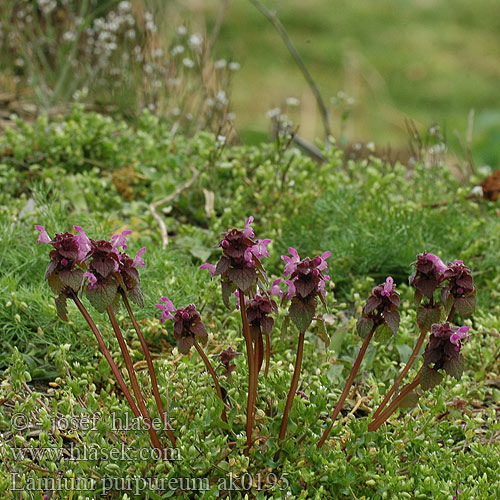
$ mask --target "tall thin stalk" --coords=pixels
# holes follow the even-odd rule
[[[294,371],[283,414],[280,428],[279,437],[280,443],[285,437],[288,424],[288,418],[298,386],[302,363],[303,355],[305,332],[300,332],[298,341],[296,359]]]
[[[128,299],[126,293],[122,293],[122,297],[129,316],[140,341],[146,360],[151,381],[152,388],[157,407],[165,427],[168,436],[174,448],[176,445],[176,440],[172,430],[170,427],[168,415],[165,411],[158,387],[158,384],[152,358],[148,346],[132,310]]]
[[[199,344],[196,339],[193,339],[194,343],[194,346],[204,362],[208,371],[212,377],[218,396],[221,400],[223,404],[222,415],[222,419],[225,423],[228,421],[227,416],[226,409],[221,387],[216,373],[208,358],[202,348]]]
[[[318,449],[322,447],[326,441],[335,423],[336,419],[343,407],[349,391],[358,372],[363,358],[366,352],[367,348],[376,328],[373,327],[363,342],[345,386],[341,396],[331,416],[332,421],[329,427],[324,432],[320,440],[317,445]]]
[[[246,416],[246,426],[247,446],[250,446],[252,440],[253,422],[253,406],[254,396],[253,398],[254,390],[254,356],[253,345],[246,311],[245,298],[243,291],[240,288],[239,293],[239,300],[242,323],[243,334],[245,339],[246,345],[249,375],[248,390]]]
[[[418,356],[424,341],[426,337],[427,332],[423,331],[420,335],[408,361],[390,390],[385,397],[374,414],[373,413],[372,421],[375,421],[382,412],[392,396],[397,390],[401,382],[415,362]],[[454,304],[450,310],[447,320],[449,323],[453,318],[455,313],[455,309]]]
[[[403,399],[414,389],[419,385],[422,370],[423,366],[417,374],[412,382],[404,387],[396,398],[395,398],[384,412],[378,416],[378,418],[370,423],[368,427],[369,432],[377,430],[395,411],[399,406]]]
[[[90,328],[94,334],[97,340],[99,348],[107,361],[118,383],[118,384],[129,404],[135,417],[140,417],[141,414],[135,403],[129,390],[126,385],[120,372],[109,351],[104,342],[103,338],[94,322],[75,292],[71,291],[71,297],[79,310],[87,322]]]
[[[111,306],[108,306],[107,311],[109,317],[120,347],[130,379],[134,394],[138,403],[139,408],[146,424],[153,444],[158,450],[162,450],[162,447],[155,429],[152,427],[152,421],[144,401],[144,399],[140,389],[135,371],[128,349],[127,345],[122,334]]]

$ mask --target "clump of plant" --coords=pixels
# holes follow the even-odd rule
[[[72,300],[82,314],[95,336],[101,351],[108,363],[135,417],[142,417],[146,423],[153,446],[159,450],[163,449],[149,413],[144,397],[139,385],[128,347],[122,333],[115,314],[123,301],[140,341],[147,362],[153,393],[160,417],[165,424],[167,434],[173,446],[175,446],[175,438],[168,424],[168,418],[161,399],[150,351],[130,305],[130,301],[141,307],[145,306],[140,285],[139,268],[145,265],[142,256],[146,249],[140,249],[134,259],[125,252],[127,245],[126,235],[131,231],[125,231],[112,237],[110,241],[89,239],[82,227],[74,226],[77,234],[67,232],[56,234],[52,239],[42,226],[34,226],[40,233],[37,242],[51,245],[52,249],[49,254],[50,260],[45,273],[45,278],[56,297],[55,301],[57,314],[63,321],[67,321],[67,301]],[[98,328],[81,299],[83,294],[99,313],[106,312],[119,344],[133,390],[135,401]]]
[[[314,320],[325,326],[319,310],[321,303],[327,311],[326,284],[330,279],[327,262],[331,252],[326,252],[313,258],[301,258],[295,248],[289,248],[289,254],[281,257],[285,263],[283,279],[277,278],[270,286],[262,261],[269,256],[270,239],[258,239],[252,226],[254,217],[248,217],[243,229],[232,228],[222,234],[218,244],[221,254],[217,264],[206,263],[199,267],[209,271],[211,278],[220,277],[222,300],[232,310],[232,297],[236,295],[248,369],[248,388],[246,394],[245,450],[249,452],[258,437],[254,437],[255,417],[259,401],[259,377],[265,362],[264,376],[267,376],[271,362],[271,338],[279,308],[273,296],[281,297],[281,307],[286,309],[282,327],[285,333],[291,324],[299,330],[295,363],[276,438],[278,448],[276,459],[286,438],[291,409],[298,390],[304,352],[305,334]],[[38,241],[51,245],[50,260],[45,276],[56,297],[57,312],[63,320],[67,320],[66,301],[72,300],[87,321],[135,416],[151,421],[126,344],[116,318],[115,311],[123,301],[141,343],[147,360],[153,392],[159,413],[166,416],[158,389],[154,368],[148,348],[131,308],[130,301],[144,307],[138,269],[144,265],[142,248],[133,259],[126,254],[128,230],[114,236],[109,240],[90,240],[81,227],[75,226],[76,233],[58,233],[51,239],[43,227],[35,226],[41,232]],[[446,266],[436,255],[424,253],[418,256],[409,283],[415,287],[415,301],[417,308],[417,323],[420,333],[408,362],[374,414],[368,429],[375,432],[398,408],[415,405],[419,398],[415,388],[431,389],[442,381],[444,372],[460,380],[464,367],[464,359],[461,353],[462,343],[468,339],[469,326],[452,325],[456,313],[463,317],[474,313],[476,292],[470,269],[460,261],[449,262]],[[400,321],[400,298],[392,277],[387,277],[385,282],[375,286],[367,299],[357,323],[357,331],[363,341],[339,399],[330,417],[331,423],[324,431],[317,444],[319,449],[324,445],[343,407],[371,340],[387,341],[397,333]],[[178,351],[186,356],[194,346],[211,377],[221,405],[221,417],[227,430],[231,424],[227,416],[232,406],[220,384],[216,366],[212,364],[203,347],[208,338],[208,332],[195,305],[176,307],[168,297],[161,297],[156,307],[161,310],[161,321],[172,320]],[[82,302],[84,295],[98,312],[106,312],[118,341],[136,402],[126,385],[98,329]],[[229,347],[218,354],[224,375],[229,378],[236,367],[234,359],[240,354]],[[410,383],[399,389],[401,383],[415,362],[430,331],[422,365]],[[161,449],[161,442],[152,427],[149,433],[154,447]],[[167,425],[167,435],[174,446],[176,441],[172,431]],[[281,283],[288,287],[282,292]]]

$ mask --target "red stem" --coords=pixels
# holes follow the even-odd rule
[[[419,385],[422,367],[417,374],[412,382],[404,387],[396,398],[392,402],[389,406],[376,420],[371,422],[368,427],[369,432],[377,430],[396,410],[404,397]]]
[[[148,346],[137,321],[136,320],[125,292],[121,294],[128,313],[141,344],[146,360],[151,381],[152,388],[158,410],[165,426],[166,432],[173,447],[175,448],[176,444],[176,440],[172,430],[170,427],[168,416],[165,410],[162,402],[152,358]]]
[[[193,339],[194,342],[194,346],[204,362],[208,371],[212,377],[215,385],[216,391],[223,404],[222,415],[222,420],[227,423],[227,416],[225,408],[225,404],[220,384],[219,383],[217,375],[208,358],[204,352],[202,348],[196,340],[197,339]]]
[[[324,432],[317,446],[319,449],[323,446],[327,439],[335,423],[336,418],[342,409],[347,396],[360,367],[363,358],[365,354],[370,341],[375,331],[375,327],[373,327],[363,342],[345,386],[341,396],[331,416],[332,421],[329,427]]]
[[[84,317],[96,338],[101,351],[108,363],[118,383],[118,384],[129,404],[135,417],[140,417],[141,414],[135,403],[129,390],[126,385],[120,372],[109,351],[104,342],[103,338],[94,322],[82,303],[74,292],[71,292],[71,297],[79,310]]]
[[[269,370],[270,363],[271,347],[270,341],[270,337],[267,333],[266,338],[266,344],[265,357],[266,363],[264,372],[264,376],[267,378]]]
[[[140,410],[148,428],[148,431],[150,435],[153,446],[159,450],[163,450],[155,429],[153,428],[151,418],[145,404],[143,396],[141,392],[131,358],[126,344],[111,306],[107,306],[107,312],[120,347],[130,379],[133,391],[135,395]]]
[[[374,414],[373,413],[372,421],[375,421],[382,412],[389,401],[400,385],[400,384],[416,360],[419,354],[421,348],[426,337],[427,331],[422,331],[420,335],[408,361],[390,390],[386,395],[378,408]]]
[[[300,374],[303,356],[304,340],[305,336],[305,332],[300,332],[298,342],[295,366],[293,375],[290,387],[288,394],[284,411],[282,419],[281,424],[279,435],[279,441],[283,440],[286,434],[288,423],[288,416],[291,409],[294,398],[297,390]]]
[[[239,299],[243,333],[246,343],[249,377],[246,416],[246,426],[247,446],[250,446],[252,441],[253,421],[253,411],[254,377],[253,373],[254,369],[254,356],[253,347],[246,310],[245,299],[243,291],[239,288]]]

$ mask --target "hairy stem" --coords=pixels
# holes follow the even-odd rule
[[[368,427],[369,432],[377,430],[396,410],[403,399],[414,389],[419,385],[422,367],[417,374],[412,382],[404,387],[396,398],[392,402],[384,412],[375,420],[370,423]]]
[[[223,404],[222,415],[222,420],[227,423],[227,417],[224,400],[220,384],[219,383],[217,375],[208,358],[202,348],[196,340],[197,339],[193,339],[194,341],[194,346],[204,362],[208,371],[212,377],[218,396],[221,400]]]
[[[72,290],[71,297],[79,310],[84,317],[96,338],[101,351],[108,363],[118,383],[118,384],[129,404],[135,417],[139,417],[141,414],[134,401],[130,392],[125,383],[121,374],[108,349],[105,344],[101,334],[85,307],[76,294]]]
[[[296,359],[293,376],[288,394],[280,428],[279,437],[280,443],[285,437],[288,424],[288,417],[298,386],[302,363],[303,355],[305,332],[300,332],[298,341]]]
[[[319,449],[323,446],[327,439],[335,423],[336,419],[343,407],[349,391],[358,372],[363,358],[365,354],[370,341],[375,331],[375,327],[373,327],[363,342],[345,386],[341,396],[331,416],[332,421],[329,427],[324,432],[317,446]]]
[[[157,407],[165,427],[166,432],[173,447],[176,447],[176,440],[169,423],[169,419],[163,405],[158,387],[158,384],[153,362],[148,346],[131,308],[129,301],[125,292],[121,294],[128,313],[141,344],[146,360],[151,381],[152,388]]]
[[[111,306],[108,306],[107,311],[109,317],[120,347],[125,363],[129,376],[134,394],[138,403],[139,408],[146,424],[154,447],[162,451],[162,447],[155,429],[153,428],[151,418],[145,404],[143,396],[140,389],[135,371],[128,349],[127,345],[122,334]]]
[[[245,297],[243,291],[239,288],[239,300],[242,323],[243,334],[245,339],[246,345],[248,365],[249,377],[247,402],[246,417],[246,426],[247,446],[251,446],[253,426],[253,414],[254,374],[253,376],[254,368],[254,356],[252,340],[247,316],[246,312]]]

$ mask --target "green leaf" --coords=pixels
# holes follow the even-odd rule
[[[374,337],[374,341],[375,340],[379,342],[384,343],[390,340],[393,336],[393,331],[386,323],[382,323],[384,324],[379,325],[375,331]]]
[[[70,287],[76,292],[80,290],[83,280],[84,271],[80,269],[76,269],[72,271],[63,271],[59,273],[59,277],[62,282],[66,285]]]
[[[459,354],[458,358],[451,359],[443,364],[443,369],[448,375],[453,376],[456,380],[460,380],[463,374],[465,363],[463,355]]]
[[[117,284],[113,281],[109,281],[101,284],[96,288],[92,289],[87,288],[86,295],[89,301],[95,309],[100,312],[104,312],[108,306],[112,304],[114,300],[117,293]]]
[[[233,282],[236,287],[246,292],[255,282],[256,278],[256,272],[254,268],[250,268],[245,268],[239,269],[235,268],[231,268],[227,271],[227,275],[229,279]]]
[[[399,328],[400,318],[399,312],[397,311],[387,311],[382,314],[387,325],[391,330],[394,335],[396,334]]]
[[[426,332],[430,331],[432,325],[440,322],[442,309],[439,305],[433,307],[419,306],[417,310],[417,323],[419,327],[422,332]]]
[[[309,300],[308,302],[304,302],[297,297],[294,297],[290,306],[289,311],[290,318],[300,332],[305,332],[310,325],[314,316],[316,309],[317,303],[316,299]]]
[[[319,327],[318,332],[318,337],[322,340],[325,345],[326,348],[328,348],[330,344],[330,337],[327,332],[326,325],[324,320],[321,320],[317,322]]]
[[[49,285],[54,294],[59,295],[61,291],[65,288],[66,285],[64,284],[56,273],[52,273],[47,279]]]
[[[56,311],[58,316],[61,320],[66,322],[68,321],[67,312],[67,297],[64,295],[60,295],[55,299]]]
[[[443,379],[443,375],[436,370],[425,365],[421,373],[420,379],[420,383],[421,387],[425,390],[429,390],[440,384]]]
[[[129,290],[128,290],[127,294],[131,301],[135,304],[140,308],[143,308],[145,304],[144,303],[144,299],[142,291],[138,284],[136,286]]]
[[[229,309],[231,309],[231,306],[229,300],[234,289],[233,283],[227,280],[223,280],[222,279],[221,284],[222,297],[224,305]]]
[[[469,316],[473,314],[476,308],[476,295],[470,295],[472,296],[457,298],[454,303],[456,310],[461,316]]]
[[[364,339],[368,336],[372,329],[374,325],[374,321],[370,318],[362,316],[358,321],[356,327],[359,336],[363,339]]]
[[[281,328],[280,340],[283,342],[283,341],[286,336],[290,322],[290,317],[288,314],[284,317]]]
[[[419,400],[419,395],[413,391],[412,391],[406,395],[400,402],[398,407],[401,408],[412,408],[416,406]]]

